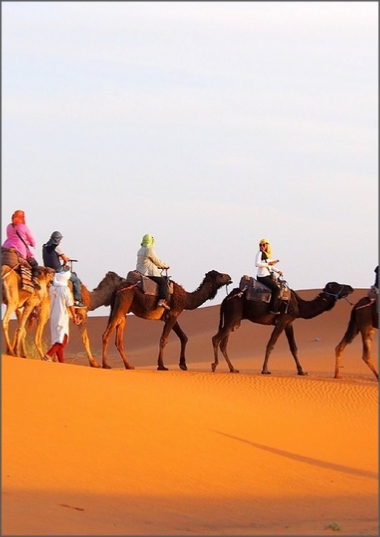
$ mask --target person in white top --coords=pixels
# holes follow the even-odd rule
[[[59,362],[64,364],[64,349],[68,341],[69,333],[69,311],[71,312],[74,322],[79,325],[78,319],[74,305],[73,298],[68,286],[68,282],[71,275],[70,271],[55,273],[52,284],[49,289],[51,303],[50,310],[50,320],[51,346],[43,358],[45,361],[52,362],[51,358],[56,354]]]
[[[142,237],[141,247],[137,253],[136,270],[143,275],[148,277],[158,284],[159,300],[157,306],[165,308],[166,310],[170,310],[170,306],[168,305],[169,291],[166,278],[162,276],[158,269],[168,269],[171,267],[159,259],[154,249],[155,242],[153,236],[146,234]]]
[[[279,262],[279,260],[271,260],[272,253],[270,244],[267,239],[261,239],[259,243],[259,250],[256,255],[255,261],[255,265],[258,269],[257,274],[257,280],[270,288],[272,292],[271,297],[270,306],[269,304],[270,314],[280,315],[278,303],[278,297],[280,292],[280,288],[276,282],[272,277],[272,272],[275,272],[282,276],[282,272],[273,266]]]

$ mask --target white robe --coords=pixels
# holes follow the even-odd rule
[[[56,343],[62,343],[65,335],[69,336],[69,320],[70,318],[68,308],[69,307],[74,305],[72,294],[66,285],[51,285],[49,290],[51,303],[50,316],[50,322],[51,342],[52,346]]]

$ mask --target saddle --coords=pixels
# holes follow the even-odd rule
[[[32,273],[31,268],[27,260],[19,256],[17,252],[14,248],[6,249],[8,248],[2,248],[1,253],[1,258],[2,266],[5,265],[13,269],[19,274],[20,278],[20,289],[32,293],[36,292],[34,286],[32,279]]]
[[[271,289],[264,284],[260,283],[254,278],[244,274],[240,281],[239,287],[241,291],[245,293],[247,300],[261,301],[269,303],[271,298]],[[286,281],[284,280],[276,280],[280,288],[279,300],[287,302],[291,299],[291,291]]]
[[[126,282],[129,285],[136,286],[144,292],[142,293],[154,296],[158,296],[158,284],[152,280],[148,277],[141,274],[138,271],[134,270],[127,273]],[[169,294],[173,294],[173,282],[168,279]]]

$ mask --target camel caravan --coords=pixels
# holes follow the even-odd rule
[[[80,318],[79,329],[90,367],[110,369],[107,359],[108,346],[111,336],[115,331],[115,344],[126,369],[135,369],[128,360],[124,348],[123,336],[127,321],[127,314],[131,313],[143,319],[163,321],[164,325],[159,342],[157,369],[163,371],[169,370],[164,364],[164,352],[171,330],[178,336],[180,343],[179,368],[185,372],[187,368],[185,351],[188,338],[180,326],[178,318],[182,311],[196,309],[207,301],[213,299],[222,287],[226,287],[233,282],[229,275],[212,270],[205,274],[198,288],[192,292],[188,292],[180,285],[167,277],[169,292],[169,311],[157,305],[158,287],[154,281],[134,271],[130,271],[125,278],[109,270],[94,290],[90,291],[81,283],[83,301],[86,308],[77,309]],[[268,363],[272,351],[281,334],[285,332],[298,375],[307,375],[299,361],[293,323],[297,319],[311,319],[332,309],[340,299],[346,299],[354,291],[351,286],[334,282],[327,283],[314,299],[309,301],[304,300],[294,291],[289,288],[285,280],[278,278],[280,311],[276,316],[269,309],[271,290],[250,276],[244,275],[238,287],[234,289],[225,297],[220,306],[219,325],[217,333],[212,337],[214,360],[211,364],[211,371],[215,372],[218,362],[219,347],[232,373],[238,373],[227,354],[227,346],[230,333],[238,329],[243,319],[263,325],[274,326],[267,344],[261,374],[269,375]],[[38,285],[33,285],[30,267],[14,253],[2,249],[2,303],[7,307],[3,319],[3,330],[7,354],[27,358],[25,341],[28,327],[35,321],[36,327],[34,342],[40,358],[44,357],[42,335],[50,314],[50,300],[48,290],[54,275],[54,269],[38,266]],[[334,378],[340,379],[340,359],[345,347],[360,333],[363,341],[363,360],[378,380],[378,373],[371,359],[371,343],[374,332],[378,327],[378,296],[373,287],[371,292],[353,305],[347,330],[335,350],[335,363]],[[102,365],[98,363],[92,355],[87,328],[87,313],[103,306],[110,306],[110,313],[102,339]],[[9,331],[9,324],[12,314],[16,314],[17,326],[12,342]]]

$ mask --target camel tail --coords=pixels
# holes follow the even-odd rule
[[[224,323],[224,316],[226,304],[227,297],[225,298],[224,298],[221,304],[220,308],[219,325],[218,329],[219,331],[222,330]]]

